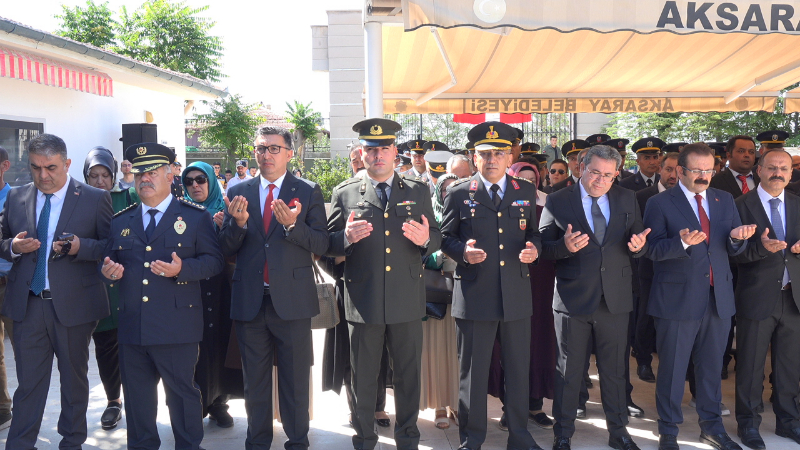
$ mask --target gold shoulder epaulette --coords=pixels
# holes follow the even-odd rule
[[[184,204],[195,208],[199,210],[204,211],[206,208],[202,205],[196,203],[185,199],[185,198],[182,197],[177,199]]]
[[[113,215],[113,217],[117,217],[137,207],[138,205],[138,203],[134,202],[129,206],[118,212]]]

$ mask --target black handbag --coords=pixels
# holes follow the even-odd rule
[[[445,317],[447,309],[447,304],[426,302],[426,315],[431,318],[441,320]]]
[[[424,273],[426,293],[426,303],[445,304],[452,304],[452,295],[454,284],[451,272],[444,272],[440,270],[424,269]]]

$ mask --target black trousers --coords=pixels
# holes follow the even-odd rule
[[[574,422],[576,417],[585,364],[585,359],[590,343],[590,337],[594,338],[596,349],[596,358],[600,382],[601,399],[606,418],[607,427],[611,436],[627,436],[626,426],[628,422],[626,395],[625,363],[627,347],[629,313],[613,314],[609,311],[605,301],[601,300],[599,307],[593,314],[574,316],[555,310],[555,326],[557,342],[557,354],[555,388],[553,407],[553,415],[556,421],[554,432],[555,436],[573,437],[575,430]]]
[[[376,398],[379,388],[379,375],[384,345],[388,348],[389,360],[393,373],[396,413],[395,427],[394,432],[397,449],[402,450],[418,449],[420,436],[417,424],[421,384],[422,320],[415,321],[393,324],[370,324],[349,322],[352,380],[352,386],[356,401],[356,413],[353,418],[353,425],[356,432],[352,439],[354,449],[371,450],[377,445],[378,437],[374,429]]]
[[[385,411],[386,401],[386,389],[385,384],[381,381],[386,380],[389,368],[388,348],[384,347],[380,368],[377,394],[376,399],[375,412],[380,412]],[[348,366],[343,375],[343,383],[349,408],[353,417],[355,417],[356,405],[356,397],[352,385],[352,369]]]
[[[54,355],[56,359],[61,383],[61,409],[57,431],[63,437],[59,445],[60,450],[80,449],[87,436],[87,414],[89,396],[88,369],[89,345],[92,332],[97,325],[96,321],[70,327],[63,326],[58,320],[51,300],[45,300],[37,296],[29,296],[26,315],[23,321],[13,323],[13,344],[18,385],[13,397],[14,415],[5,445],[7,450],[29,450],[35,448],[43,417],[49,389]]]
[[[273,437],[272,383],[273,363],[277,358],[279,407],[283,427],[288,439],[284,444],[285,449],[308,449],[309,413],[309,381],[313,360],[311,330],[311,319],[283,320],[276,314],[270,295],[264,295],[262,302],[262,307],[256,318],[248,322],[236,321],[235,327],[241,354],[244,379],[244,394],[248,425],[245,450],[269,450]]]
[[[200,391],[194,380],[194,371],[198,356],[198,343],[141,346],[124,344],[120,345],[120,365],[125,401],[125,408],[127,427],[127,441],[129,449],[159,449],[161,442],[158,434],[157,423],[158,393],[157,388],[159,380],[163,380],[164,387],[176,449],[185,450],[199,450],[203,437],[202,408]]]
[[[789,430],[800,426],[800,413],[796,399],[800,393],[800,385],[797,381],[800,377],[800,314],[794,301],[791,290],[785,290],[770,316],[763,320],[754,320],[739,316],[737,320],[738,331],[737,336],[736,395],[735,413],[739,427],[748,428],[758,428],[761,423],[761,417],[757,410],[762,403],[763,382],[767,351],[772,343],[774,390],[773,410],[776,415],[776,429]]]
[[[647,314],[647,309],[652,283],[652,278],[647,278],[639,277],[640,294],[636,310],[635,333],[634,331],[633,349],[636,354],[637,365],[651,365],[653,359],[652,354],[656,349],[656,344],[655,327],[653,317]]]
[[[92,334],[95,344],[95,354],[99,373],[106,395],[108,401],[114,401],[120,399],[121,389],[121,378],[119,364],[118,329],[113,329],[100,332],[96,332]]]
[[[530,318],[526,318],[508,322],[455,319],[457,328],[457,341],[460,369],[459,402],[459,432],[461,445],[475,450],[485,442],[487,430],[487,410],[488,378],[495,338],[498,337],[502,348],[501,357],[505,375],[505,391],[510,394],[505,397],[505,408],[508,424],[508,448],[527,449],[536,443],[527,429],[529,398],[530,343]]]

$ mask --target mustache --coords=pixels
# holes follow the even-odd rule
[[[694,182],[694,184],[703,185],[708,185],[709,183],[709,181],[704,179],[696,179]]]
[[[778,180],[782,182],[785,182],[785,178],[781,176],[777,175],[776,175],[769,178],[769,181],[773,181]]]
[[[140,188],[148,187],[153,188],[155,188],[154,184],[150,182],[141,182],[139,185]]]

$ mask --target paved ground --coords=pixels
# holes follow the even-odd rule
[[[314,419],[311,424],[310,442],[313,449],[352,449],[350,437],[353,433],[347,422],[347,405],[345,399],[329,392],[321,393],[320,378],[323,331],[314,331],[314,338],[316,363],[314,369]],[[100,429],[99,420],[106,404],[96,365],[92,356],[89,375],[92,388],[88,415],[89,437],[84,449],[124,449],[126,432],[124,418],[117,429],[109,432]],[[573,442],[573,449],[608,449],[607,440],[595,367],[591,365],[595,386],[590,392],[591,396],[586,419],[579,424]],[[655,385],[641,382],[637,379],[634,383],[634,401],[646,410],[646,417],[630,420],[629,431],[643,450],[657,448],[657,432],[654,393]],[[232,429],[222,429],[206,419],[203,446],[209,450],[243,449],[246,426],[243,400],[234,400],[229,403],[236,423]],[[420,450],[454,450],[458,448],[458,429],[454,424],[446,431],[437,430],[433,424],[433,410],[421,412],[419,423],[422,437]],[[55,367],[44,420],[37,447],[42,450],[57,449],[60,438],[56,430],[60,404],[58,373]],[[682,450],[711,448],[698,443],[699,430],[696,413],[688,405],[688,387],[683,409],[685,420],[679,437]],[[500,403],[490,396],[489,401],[488,436],[482,450],[504,450],[507,434],[495,427],[501,413]],[[794,443],[774,435],[774,417],[769,402],[761,430],[768,448],[775,449],[798,448]],[[162,391],[158,418],[163,449],[175,447]],[[552,431],[538,428],[531,423],[529,429],[540,445],[548,449],[552,442]],[[6,340],[6,352],[10,392],[17,386],[11,344]],[[733,404],[734,381],[732,376],[722,384],[724,401],[732,410]],[[395,449],[390,428],[380,430],[379,449]],[[283,448],[284,437],[280,424],[275,422],[276,436],[271,449],[278,450]],[[727,430],[735,440],[736,424],[732,416],[724,417]],[[4,445],[8,430],[0,431],[0,445]],[[386,407],[393,414],[393,401],[390,397]],[[545,410],[549,412],[550,402],[546,401]]]

